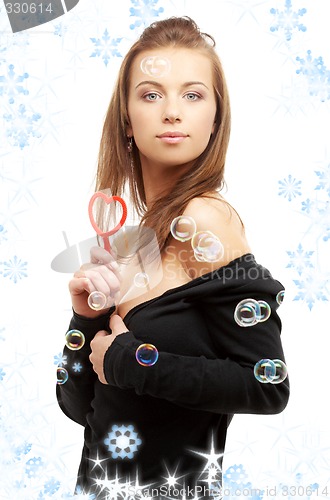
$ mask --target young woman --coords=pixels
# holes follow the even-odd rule
[[[177,479],[176,488],[182,488],[185,496],[195,496],[205,484],[205,456],[213,451],[217,456],[214,478],[218,477],[229,423],[234,413],[274,414],[282,411],[287,404],[289,392],[280,337],[281,323],[276,311],[283,296],[283,286],[263,267],[256,262],[247,243],[241,219],[220,194],[224,181],[224,166],[230,130],[230,111],[228,94],[222,67],[214,48],[214,38],[201,32],[189,17],[161,20],[147,28],[125,57],[106,116],[101,143],[96,188],[124,197],[127,188],[131,203],[141,217],[140,227],[151,229],[158,238],[161,278],[142,292],[127,294],[134,287],[129,263],[119,267],[114,255],[100,247],[92,250],[92,264],[77,271],[69,285],[74,313],[69,329],[83,331],[86,341],[80,350],[65,349],[69,379],[57,387],[58,400],[64,414],[85,427],[85,438],[76,491],[93,494],[93,498],[110,498],[113,491],[126,481],[132,491],[141,484],[157,487],[160,495],[172,496],[166,489],[173,474]],[[112,307],[101,311],[92,310],[87,303],[88,295],[97,289],[116,300]],[[141,361],[137,354],[143,344],[152,345],[153,362]],[[192,234],[186,238],[187,228],[193,226]],[[78,362],[82,369],[74,370]]]

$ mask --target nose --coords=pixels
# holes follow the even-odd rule
[[[179,108],[178,103],[173,100],[170,100],[172,101],[166,103],[162,118],[164,123],[174,123],[181,122],[182,117],[181,116],[181,112]]]

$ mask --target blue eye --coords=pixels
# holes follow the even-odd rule
[[[151,92],[149,93],[144,95],[143,98],[149,101],[154,101],[161,97],[156,93],[155,92]]]
[[[185,96],[188,99],[186,100],[195,101],[199,99],[200,99],[200,95],[199,95],[195,93],[190,92],[185,95]]]

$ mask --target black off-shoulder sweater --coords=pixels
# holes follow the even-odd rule
[[[273,414],[281,412],[286,406],[289,395],[289,378],[278,384],[262,383],[254,377],[254,366],[260,359],[279,359],[285,362],[280,336],[281,324],[277,311],[279,305],[275,297],[283,290],[283,285],[274,279],[268,270],[256,262],[253,254],[247,254],[224,266],[132,308],[123,319],[129,331],[117,337],[106,353],[104,360],[104,371],[108,386],[100,383],[89,361],[90,343],[96,332],[102,329],[109,330],[109,317],[114,311],[93,320],[74,314],[68,329],[78,329],[84,333],[86,341],[82,349],[75,351],[64,348],[69,378],[66,383],[57,386],[57,396],[60,407],[67,416],[85,427],[85,439],[77,482],[77,492],[92,493],[97,499],[106,498],[118,482],[129,484],[132,492],[135,484],[164,485],[170,473],[180,477],[177,488],[197,482],[206,464],[204,458],[213,449],[219,456],[218,462],[220,468],[229,423],[234,413]],[[234,319],[235,306],[242,300],[249,298],[266,301],[272,309],[268,320],[249,327],[239,326]],[[153,366],[143,366],[136,361],[136,349],[143,343],[153,344],[160,355]]]

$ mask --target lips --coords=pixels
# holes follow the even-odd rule
[[[175,131],[171,132],[164,132],[164,133],[157,136],[157,138],[164,142],[171,144],[176,144],[182,142],[188,137],[187,134],[178,131]]]

